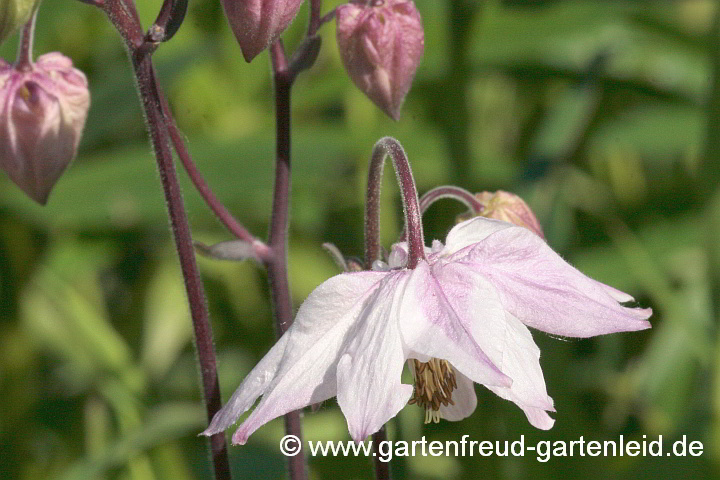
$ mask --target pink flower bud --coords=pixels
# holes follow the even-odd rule
[[[75,155],[89,109],[90,97],[85,75],[73,67],[70,59],[56,52],[40,56],[36,63],[17,69],[0,58],[0,166],[23,191],[40,204],[45,204],[53,186]]]
[[[544,238],[544,234],[541,226],[531,209],[523,199],[516,195],[499,189],[496,193],[488,192],[483,192],[474,195],[484,207],[483,211],[479,215],[485,217],[504,221],[527,228],[542,238]]]
[[[403,102],[411,86],[414,75],[423,55],[424,45],[424,34],[422,20],[413,2],[406,0],[372,0],[368,1],[357,1],[336,7],[337,29],[337,40],[342,60],[351,79],[371,100],[393,119],[398,120]]]
[[[293,20],[304,0],[222,0],[223,7],[227,18],[240,46],[245,59],[248,63],[257,55],[278,39]]]

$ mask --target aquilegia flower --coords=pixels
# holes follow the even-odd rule
[[[553,426],[553,400],[548,396],[539,362],[540,353],[527,326],[559,336],[584,337],[649,328],[650,309],[630,308],[619,303],[633,301],[631,296],[593,280],[566,263],[540,237],[525,228],[496,220],[478,217],[456,225],[447,236],[445,246],[437,240],[414,269],[406,269],[407,249],[404,243],[394,245],[387,265],[373,271],[344,273],[327,280],[314,291],[302,305],[292,326],[250,373],[203,434],[210,435],[227,429],[262,396],[258,405],[233,435],[233,443],[244,444],[250,435],[263,424],[283,414],[336,396],[354,440],[359,441],[377,431],[409,402],[426,408],[426,420],[459,420],[470,415],[477,405],[473,382],[481,383],[498,395],[519,405],[533,426],[546,430]],[[402,368],[407,360],[415,378],[415,387],[401,383]]]

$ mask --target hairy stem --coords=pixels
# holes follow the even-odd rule
[[[430,206],[439,200],[444,199],[454,199],[466,205],[471,212],[476,215],[482,212],[484,208],[483,204],[470,192],[462,188],[448,185],[435,188],[425,193],[420,199],[420,209],[423,214],[427,211]]]
[[[209,186],[197,168],[190,155],[182,136],[173,119],[166,97],[160,92],[160,102],[172,143],[188,175],[198,191],[208,205],[218,218],[233,235],[240,239],[252,244],[256,244],[260,241],[254,237],[227,209],[224,205],[217,197]]]
[[[106,13],[125,41],[128,47],[138,88],[148,125],[149,132],[159,171],[189,303],[194,332],[195,343],[203,385],[203,396],[209,422],[221,406],[221,401],[209,313],[205,299],[204,287],[196,263],[191,233],[173,161],[165,115],[162,108],[161,94],[156,79],[150,55],[142,55],[143,35],[139,18],[132,2],[114,2],[104,4]],[[210,444],[215,480],[227,480],[231,478],[226,442],[224,432],[210,437]]]
[[[365,223],[365,269],[371,269],[374,261],[380,258],[381,249],[379,237],[380,220],[379,211],[384,162],[387,156],[391,157],[401,192],[405,222],[405,230],[408,234],[408,245],[409,255],[407,268],[415,268],[420,260],[424,259],[424,241],[421,214],[417,191],[407,155],[398,141],[390,137],[385,137],[378,141],[373,149],[370,165],[366,198]]]
[[[291,181],[291,111],[291,90],[293,77],[288,68],[288,64],[283,45],[281,40],[273,44],[270,48],[274,79],[276,118],[276,164],[272,211],[268,243],[271,253],[265,262],[268,274],[276,324],[277,337],[281,337],[293,322],[293,310],[289,287],[287,247],[288,241],[290,189]],[[295,480],[307,480],[304,455],[288,457],[290,479]],[[301,411],[294,411],[285,415],[285,430],[287,435],[294,435],[302,441]]]

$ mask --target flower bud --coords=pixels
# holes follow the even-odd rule
[[[3,0],[0,3],[0,43],[22,26],[28,21],[39,0]]]
[[[248,63],[257,55],[278,39],[294,18],[304,0],[222,0],[223,7],[227,18],[240,46],[245,59]]]
[[[89,108],[90,98],[86,77],[82,72],[74,68],[70,59],[55,51],[39,57],[36,63],[18,69],[0,59],[0,166],[23,191],[40,204],[45,204],[52,188],[64,170],[75,156]]]
[[[368,1],[357,1],[336,7],[337,41],[344,65],[350,77],[359,89],[365,93],[371,100],[393,119],[398,120],[404,99],[410,89],[415,72],[423,56],[424,44],[424,34],[422,20],[413,2],[406,0],[372,0]]]
[[[477,215],[504,221],[527,228],[542,238],[544,238],[544,234],[541,226],[531,209],[523,199],[516,195],[499,189],[496,193],[488,192],[483,192],[474,195],[483,206],[483,210]],[[469,218],[463,218],[464,221]]]

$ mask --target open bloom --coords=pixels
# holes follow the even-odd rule
[[[34,64],[17,68],[0,59],[0,158],[0,166],[25,193],[40,204],[46,203],[51,190],[76,153],[82,134],[90,103],[90,95],[85,74],[73,67],[71,60],[58,52],[41,55]]]
[[[331,278],[318,287],[301,306],[293,325],[250,373],[204,433],[208,435],[225,430],[262,395],[260,403],[235,432],[232,442],[243,444],[254,431],[268,421],[293,410],[336,396],[354,440],[358,441],[375,432],[410,401],[426,408],[426,420],[459,420],[471,414],[477,405],[473,382],[482,384],[501,397],[513,401],[523,410],[532,425],[549,430],[555,422],[547,413],[554,411],[552,399],[548,396],[539,362],[540,353],[527,326],[556,335],[582,337],[649,328],[650,309],[623,307],[632,297],[583,275],[553,252],[541,238],[525,228],[500,221],[479,217],[457,224],[449,233],[445,245],[436,241],[415,269],[406,269],[406,245],[394,245],[386,271],[344,273]],[[408,359],[415,378],[415,387],[401,383],[401,370]]]

